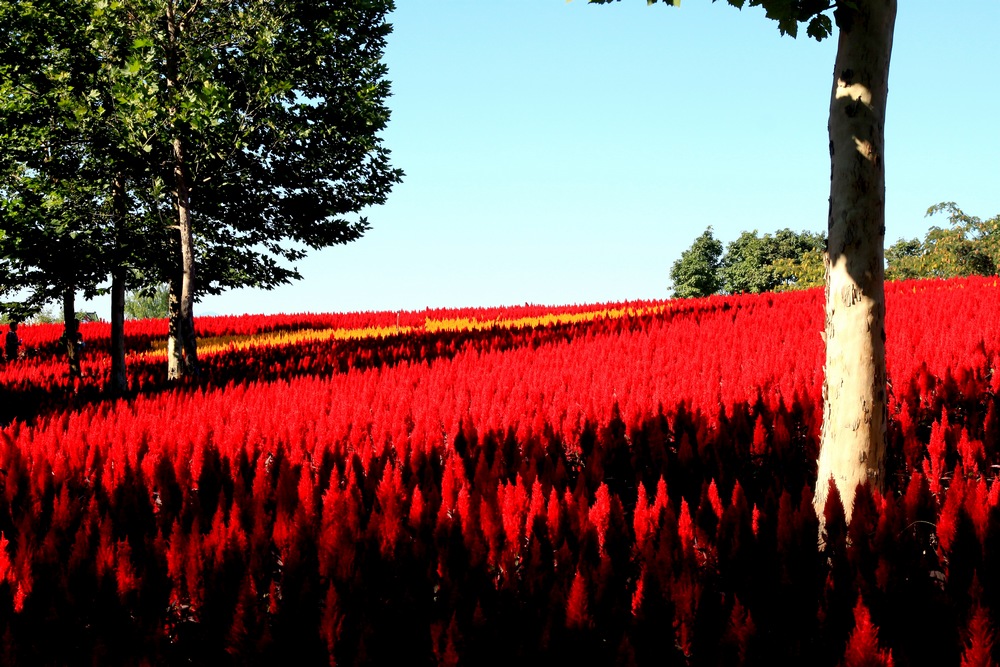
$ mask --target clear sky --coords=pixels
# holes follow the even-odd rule
[[[205,299],[195,312],[229,313],[370,310],[533,303],[556,304],[667,297],[670,266],[709,224],[724,243],[746,230],[825,230],[829,191],[827,120],[836,42],[783,37],[760,8],[733,9],[723,1],[684,0],[680,9],[633,0],[605,6],[559,0],[398,0],[385,58],[392,83],[391,122],[384,136],[395,165],[407,173],[384,206],[366,212],[373,229],[360,241],[314,253],[299,265],[304,280],[271,292],[243,290]],[[925,209],[940,201],[955,201],[969,214],[988,218],[1000,212],[1000,0],[899,0],[886,126],[887,241],[923,235],[931,224],[947,225],[945,217],[924,218]]]

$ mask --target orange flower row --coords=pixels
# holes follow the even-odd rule
[[[422,327],[402,326],[378,326],[358,328],[343,328],[306,329],[295,331],[275,331],[252,334],[242,334],[199,338],[198,349],[200,355],[212,354],[233,349],[242,350],[254,347],[277,347],[294,346],[302,343],[323,340],[352,340],[376,338],[384,338],[395,335],[407,335],[417,331],[432,333],[463,331],[476,331],[497,327],[508,329],[526,329],[565,324],[574,324],[599,320],[660,314],[670,309],[670,303],[647,307],[606,308],[582,312],[557,312],[544,315],[502,319],[483,320],[465,317],[435,319],[427,317]],[[144,357],[157,357],[166,355],[166,341],[161,339],[153,342],[150,351],[137,355]]]
[[[444,331],[479,330],[497,327],[512,329],[544,327],[550,325],[582,323],[603,319],[616,319],[627,316],[631,317],[660,314],[670,309],[670,304],[661,304],[656,306],[642,307],[606,308],[597,310],[574,313],[570,312],[554,313],[539,316],[508,319],[480,320],[476,318],[427,319],[424,328],[429,334]]]
[[[367,327],[355,329],[309,329],[294,331],[275,331],[256,334],[234,335],[200,338],[198,344],[198,355],[212,354],[234,349],[243,350],[255,347],[278,347],[293,346],[308,342],[323,340],[353,340],[369,338],[379,338],[410,333],[413,327]],[[165,356],[167,343],[164,339],[152,342],[152,350],[139,355],[145,357]]]

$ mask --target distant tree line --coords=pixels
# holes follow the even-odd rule
[[[782,229],[772,234],[759,235],[757,230],[744,232],[723,250],[723,244],[715,238],[710,226],[673,265],[670,274],[673,284],[673,296],[680,298],[706,296],[713,294],[755,293],[805,288],[824,284],[823,255],[826,241],[824,235],[807,231],[795,232],[789,229]]]
[[[972,275],[996,275],[1000,266],[1000,214],[985,220],[965,214],[953,201],[935,205],[928,210],[928,215],[946,212],[950,226],[943,228],[935,226],[930,228],[922,241],[915,239],[901,239],[886,249],[885,254],[887,264],[886,279],[897,280],[916,278],[947,278]]]
[[[164,284],[143,290],[127,292],[124,301],[124,311],[126,319],[161,319],[169,316],[169,285]],[[48,307],[42,307],[24,321],[29,324],[60,323],[65,322],[65,313]],[[79,322],[92,322],[100,319],[95,311],[76,311],[75,316]],[[0,313],[0,324],[8,324],[16,320],[6,313]]]
[[[810,288],[824,285],[824,258],[826,239],[824,235],[808,231],[796,232],[786,228],[760,236],[757,230],[744,232],[724,248],[722,242],[715,238],[710,225],[672,265],[670,272],[673,296],[677,298],[708,296],[714,294],[756,293]],[[931,207],[926,214],[948,213],[949,227],[932,226],[923,239],[901,239],[885,250],[886,278],[890,280],[921,278],[946,278],[973,275],[996,275],[1000,266],[1000,215],[985,220],[965,214],[954,202],[944,202]]]

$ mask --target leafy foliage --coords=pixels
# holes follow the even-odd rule
[[[103,248],[110,242],[107,217],[106,174],[95,161],[90,146],[101,131],[94,119],[94,108],[99,105],[97,62],[89,48],[90,34],[79,26],[89,24],[89,3],[49,0],[36,3],[0,3],[0,166],[0,276],[0,292],[9,299],[0,308],[15,319],[24,319],[39,312],[45,304],[60,297],[67,290],[80,290],[93,297],[107,269]]]
[[[797,37],[800,24],[805,24],[807,35],[819,41],[832,35],[833,22],[831,16],[826,13],[837,5],[830,0],[727,0],[730,5],[737,8],[761,6],[765,9],[767,17],[776,21],[781,34]],[[648,6],[659,2],[676,7],[680,7],[680,0],[647,0]],[[607,4],[621,0],[587,0],[596,4]]]
[[[369,225],[359,212],[384,202],[392,185],[399,182],[403,173],[389,165],[389,153],[379,138],[389,119],[387,67],[380,61],[391,26],[384,19],[393,6],[391,0],[373,2],[255,1],[235,4],[218,0],[176,2],[179,33],[170,39],[154,11],[133,19],[139,38],[131,62],[137,78],[146,82],[151,96],[141,102],[170,130],[152,137],[150,155],[168,156],[151,195],[164,219],[173,219],[176,158],[171,149],[176,138],[184,142],[198,261],[197,294],[215,294],[242,285],[271,288],[300,277],[293,264],[308,251],[358,239]],[[176,87],[157,85],[169,74],[164,67],[171,48],[180,68]],[[159,280],[172,281],[179,264],[171,261],[161,268]],[[131,14],[124,8],[118,12],[119,20],[128,21]]]
[[[148,292],[132,292],[126,296],[124,307],[126,317],[133,319],[157,319],[166,318],[169,313],[169,285],[163,284]]]
[[[727,245],[725,254],[720,262],[719,273],[721,290],[726,294],[754,293],[810,287],[822,284],[822,273],[820,273],[820,282],[816,283],[817,263],[822,267],[822,254],[825,250],[825,236],[807,231],[794,232],[789,229],[780,229],[772,235],[767,233],[760,237],[756,230],[742,233],[739,237]]]
[[[785,291],[823,286],[825,282],[825,248],[818,247],[807,251],[797,258],[777,258],[772,265],[775,277],[780,281],[774,291]]]
[[[199,270],[195,296],[243,286],[270,288],[300,277],[293,264],[309,251],[357,239],[369,226],[362,212],[383,202],[403,172],[392,167],[380,136],[389,119],[387,71],[382,59],[392,2],[170,0],[165,3],[42,0],[0,3],[0,263],[2,310],[23,319],[68,290],[95,297],[109,274],[128,277],[134,290],[178,280],[181,245],[178,230],[179,172],[190,197]],[[174,149],[178,140],[185,149],[183,165]]]
[[[700,297],[707,296],[718,292],[720,285],[718,274],[720,257],[722,253],[722,243],[714,238],[711,226],[697,238],[689,249],[685,250],[671,268],[670,275],[673,285],[673,296],[677,298]]]
[[[760,237],[756,231],[743,233],[728,245],[723,254],[721,242],[715,239],[710,226],[672,266],[671,273],[676,297],[706,296],[718,293],[732,294],[803,289],[822,285],[825,277],[824,261],[825,239],[822,235],[805,231],[796,233],[786,228]]]
[[[916,239],[901,239],[887,249],[885,253],[887,264],[886,275],[888,279],[941,278],[975,275],[996,275],[1000,266],[1000,214],[986,220],[965,214],[954,202],[944,202],[931,207],[926,214],[947,213],[950,227],[944,228],[934,226],[929,229],[923,241]]]
[[[709,228],[673,266],[671,273],[674,283],[685,287],[674,296],[705,296],[717,293],[736,294],[805,289],[824,285],[825,236],[813,232],[784,229],[761,236],[756,230],[745,232],[726,246],[724,253],[718,252],[712,244],[718,244]],[[885,250],[886,277],[891,280],[997,275],[1000,264],[1000,215],[985,220],[965,213],[952,201],[931,206],[927,214],[948,213],[949,228],[931,227],[924,239],[901,239]],[[714,268],[716,274],[714,278],[708,275]]]

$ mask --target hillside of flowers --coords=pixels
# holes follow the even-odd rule
[[[822,291],[599,305],[198,319],[202,372],[178,385],[165,380],[165,322],[129,322],[126,331],[131,393],[117,399],[104,394],[109,327],[85,323],[84,378],[69,386],[55,326],[22,327],[25,357],[0,367],[0,665],[291,664],[406,664],[427,665],[540,663],[647,665],[995,665],[1000,653],[995,637],[1000,606],[1000,286],[995,278],[887,284],[889,411],[888,488],[859,488],[850,525],[834,489],[823,513],[823,541],[812,502],[822,406]]]

